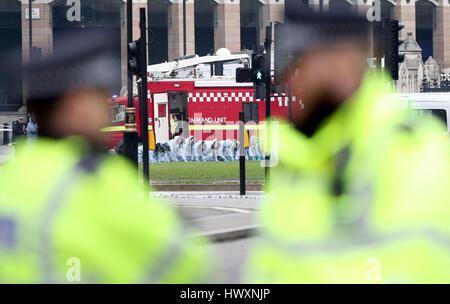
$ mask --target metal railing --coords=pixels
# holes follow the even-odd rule
[[[421,92],[427,93],[430,92],[450,92],[450,74],[442,73],[441,73],[439,81],[436,78],[428,79],[425,77],[423,78],[421,88]]]

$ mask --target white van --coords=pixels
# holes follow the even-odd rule
[[[408,94],[396,94],[390,95],[388,99],[394,102],[401,108],[408,108],[412,110],[413,118],[416,119],[420,119],[421,117],[433,115],[443,122],[447,126],[447,131],[450,136],[450,93],[412,93]]]

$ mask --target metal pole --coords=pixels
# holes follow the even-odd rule
[[[270,109],[271,103],[271,80],[272,82],[271,73],[271,65],[272,57],[271,59],[272,36],[272,22],[270,25],[266,27],[266,40],[265,44],[266,50],[266,59],[267,57],[266,64],[266,94],[265,98],[266,112],[266,133],[267,137],[266,140],[266,144],[267,150],[266,148],[265,163],[265,189],[268,193],[269,189],[270,167],[269,168],[270,160],[269,152],[270,148],[270,122],[269,124],[271,113]]]
[[[373,46],[376,69],[379,69],[381,72],[381,59],[383,56],[383,44],[384,42],[382,30],[382,23],[379,21],[374,21],[376,22],[372,22]]]
[[[30,63],[32,60],[32,0],[29,0],[29,35],[29,57]]]
[[[143,159],[143,164],[144,182],[149,186],[149,151],[148,122],[148,104],[147,93],[148,89],[147,78],[147,64],[146,47],[147,43],[146,30],[146,15],[145,8],[140,8],[140,23],[141,43],[142,59],[140,68],[141,86],[141,93],[142,115],[141,119],[142,131],[143,151],[142,155]]]
[[[151,17],[150,4],[150,0],[147,0],[147,22],[148,20],[147,29],[147,33],[148,33],[147,37],[150,42],[151,33],[150,24]],[[150,65],[151,60],[150,62],[150,43],[147,44],[147,49],[148,57],[147,61]]]
[[[133,41],[132,20],[133,16],[132,11],[132,1],[127,1],[127,45]],[[127,85],[128,101],[127,106],[129,107],[133,107],[133,76],[132,72],[129,67],[127,70]],[[127,57],[128,63],[131,59],[131,55],[129,51],[127,53]]]
[[[265,43],[266,55],[267,60],[266,61],[266,96],[265,100],[266,108],[266,120],[270,117],[271,113],[270,109],[271,87],[271,64],[272,58],[271,58],[272,36],[272,23],[270,23],[270,25],[266,27],[266,39]]]
[[[28,10],[29,16],[29,62],[32,62],[33,56],[33,49],[32,44],[33,46],[32,37],[32,0],[29,0],[28,2],[29,6]],[[30,110],[27,104],[28,104],[28,101],[26,99],[26,109],[28,114]]]
[[[256,46],[259,46],[260,44],[260,29],[261,23],[260,12],[262,5],[261,6],[259,2],[256,2],[257,8],[256,13],[257,11],[256,22]]]
[[[239,157],[240,179],[240,195],[244,195],[246,194],[245,173],[245,131],[244,118],[244,114],[243,112],[239,112]]]
[[[289,81],[288,86],[288,96],[289,116],[289,121],[290,125],[293,125],[293,115],[292,111],[293,111],[292,107],[292,103],[293,93],[292,94],[293,88],[292,81]]]
[[[9,124],[5,123],[3,125],[4,132],[3,130],[3,145],[5,145],[9,144],[10,140],[9,142],[9,134],[7,130],[8,129],[8,125]]]
[[[183,0],[183,42],[184,56],[188,55],[187,54],[187,49],[186,34],[187,36],[186,29],[186,0]]]
[[[123,138],[124,156],[130,160],[137,168],[138,160],[137,150],[138,140],[138,136],[136,128],[136,110],[134,106],[133,85],[133,76],[132,72],[128,66],[127,71],[127,97],[128,95],[126,114],[126,126],[128,125],[130,127],[125,130]],[[132,1],[127,1],[126,11],[127,19],[127,45],[132,42],[133,38],[132,23]],[[131,55],[127,47],[127,62],[131,61]]]

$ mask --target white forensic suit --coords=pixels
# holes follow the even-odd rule
[[[184,149],[184,159],[187,161],[194,161],[195,159],[194,147],[196,142],[194,136],[190,136],[185,140]]]
[[[206,147],[206,143],[202,140],[200,140],[194,144],[194,160],[199,161],[206,161],[206,157],[204,151],[205,153]]]
[[[219,143],[217,139],[212,140],[214,141],[205,141],[206,145],[205,155],[207,160],[210,161],[218,161],[218,152],[220,148],[220,141]]]

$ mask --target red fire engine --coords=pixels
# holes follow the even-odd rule
[[[221,55],[198,57],[199,56],[186,57],[176,61],[148,66],[148,112],[149,138],[150,142],[165,142],[173,137],[173,125],[176,119],[187,122],[189,126],[189,134],[194,136],[197,140],[204,139],[237,139],[239,126],[238,122],[239,112],[244,112],[246,127],[250,134],[258,136],[258,132],[261,128],[260,122],[265,120],[265,101],[254,98],[255,90],[252,83],[235,83],[234,71],[237,67],[249,64],[249,56],[245,54],[232,55],[227,53]],[[127,97],[119,97],[108,100],[113,112],[112,126],[102,130],[109,148],[114,148],[122,143]],[[271,101],[271,116],[289,119],[289,98],[284,94],[272,94]],[[296,111],[302,108],[301,100],[292,97],[292,111]],[[138,132],[140,137],[140,113],[136,97],[135,102]],[[220,64],[224,74],[232,74],[229,76],[220,76],[214,75],[214,70]]]

